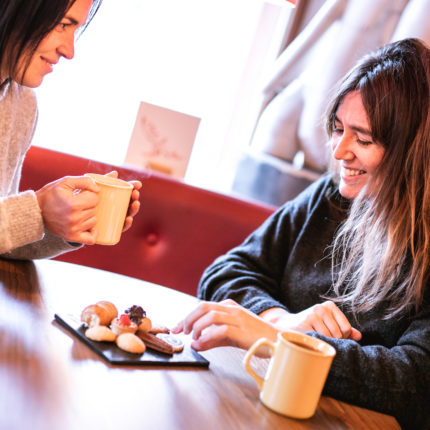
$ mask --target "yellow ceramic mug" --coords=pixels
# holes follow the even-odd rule
[[[98,233],[96,243],[103,245],[114,245],[119,242],[127,213],[133,188],[133,185],[123,180],[103,175],[90,173],[86,175],[92,178],[97,184],[100,190],[98,195],[99,201],[97,206],[96,219],[96,229]]]
[[[260,399],[264,405],[278,413],[295,418],[309,418],[314,414],[333,359],[336,353],[335,349],[327,343],[317,338],[296,332],[280,332],[276,344],[265,338],[260,339],[252,345],[245,356],[243,361],[245,368],[256,381],[260,390]],[[272,357],[264,379],[255,372],[250,363],[251,358],[263,345],[270,348]]]

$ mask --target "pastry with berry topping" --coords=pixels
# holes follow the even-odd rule
[[[129,316],[127,314],[123,314],[119,316],[121,317],[114,318],[111,323],[111,328],[114,333],[119,336],[120,335],[126,333],[130,333],[134,334],[137,330],[138,329],[138,325],[134,322],[130,320]]]
[[[147,318],[145,310],[140,306],[134,305],[133,305],[124,312],[129,316],[130,320],[136,323],[138,327],[138,329],[142,331],[147,332],[151,329],[152,325],[151,320]]]

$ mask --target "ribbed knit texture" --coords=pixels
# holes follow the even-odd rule
[[[34,191],[26,191],[19,194],[19,184],[24,156],[30,145],[37,119],[37,106],[34,92],[30,89],[11,82],[3,85],[0,89],[0,253],[3,257],[28,259],[49,257],[76,248],[62,239],[44,231],[43,219]]]

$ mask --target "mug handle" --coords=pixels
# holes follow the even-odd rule
[[[261,338],[255,342],[247,352],[243,360],[243,364],[247,372],[253,377],[261,391],[263,388],[264,379],[259,375],[255,372],[250,363],[251,358],[255,354],[258,349],[264,345],[269,347],[273,353],[275,348],[275,344],[270,340],[265,338]]]

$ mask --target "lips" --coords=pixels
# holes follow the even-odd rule
[[[52,60],[54,61],[44,58],[46,57],[41,57],[42,61],[48,66],[48,71],[51,72],[52,72],[53,68],[53,65],[57,63],[57,61],[56,60]]]

